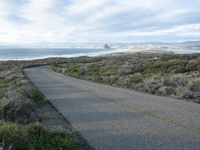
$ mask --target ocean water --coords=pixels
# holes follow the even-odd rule
[[[1,48],[0,46],[0,61],[3,60],[29,60],[46,58],[53,57],[68,57],[89,56],[95,56],[108,54],[112,53],[123,52],[127,52],[127,48],[129,52],[146,51],[158,51],[160,52],[169,51],[173,52],[177,54],[185,54],[196,53],[200,53],[200,43],[196,44],[197,43],[193,44],[141,44],[119,45],[121,44],[114,45],[110,45],[114,48],[113,49],[93,48]]]
[[[87,56],[96,56],[116,52],[116,50],[111,50],[95,48],[41,48],[43,49],[37,48],[7,48],[3,49],[0,49],[0,60],[29,60],[46,58],[53,57],[70,57]]]

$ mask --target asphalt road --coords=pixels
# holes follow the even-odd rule
[[[35,85],[47,98],[73,125],[93,148],[99,150],[200,150],[200,104],[191,103],[164,97],[155,96],[123,89],[76,79],[59,74],[51,71],[50,67],[44,66],[46,67],[38,67],[26,69],[25,71],[28,76]]]

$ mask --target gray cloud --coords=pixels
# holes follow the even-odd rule
[[[69,41],[76,42],[97,42],[134,41],[157,41],[161,40],[168,41],[193,40],[191,39],[199,40],[200,34],[200,0],[176,0],[178,1],[170,0],[139,0],[141,1],[133,0],[72,0],[20,0],[16,1],[10,0],[2,0],[0,3],[0,32],[6,32],[6,35],[0,33],[0,42],[11,42],[34,41],[43,42],[41,41],[50,42],[52,41],[57,42]]]

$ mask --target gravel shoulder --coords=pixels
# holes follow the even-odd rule
[[[40,122],[44,128],[50,132],[64,132],[68,134],[71,139],[72,139],[75,144],[75,150],[92,150],[92,149],[88,144],[81,136],[78,131],[74,130],[74,129],[70,122],[49,102],[46,102],[42,107],[37,110],[37,114],[39,119],[40,117]]]

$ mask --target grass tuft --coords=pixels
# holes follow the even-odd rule
[[[26,128],[23,127],[19,125],[12,123],[4,122],[0,122],[0,148],[5,149],[25,150],[72,150],[75,148],[73,143],[66,133],[51,133],[44,130],[40,124],[34,124],[30,125]]]

